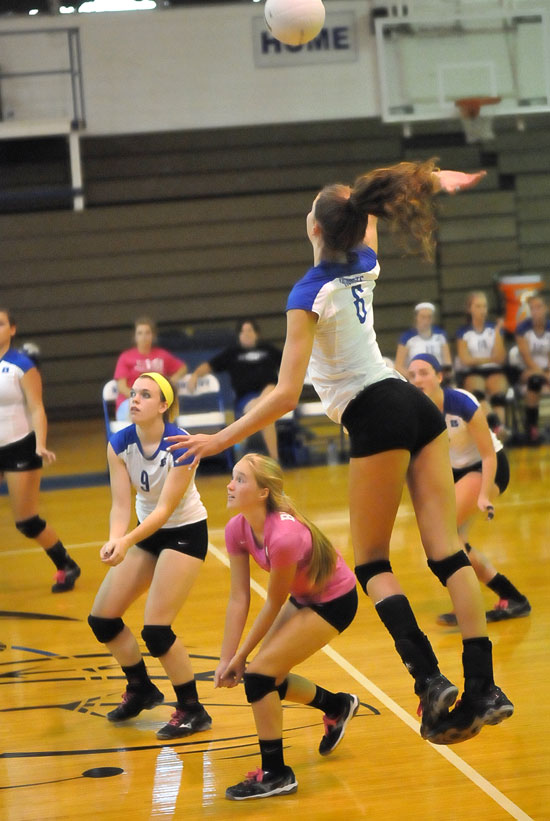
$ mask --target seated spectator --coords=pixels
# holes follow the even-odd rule
[[[533,295],[527,301],[531,316],[523,321],[517,326],[515,336],[520,357],[518,364],[521,369],[520,382],[525,388],[525,425],[528,442],[532,444],[537,444],[541,442],[538,426],[540,397],[542,393],[550,393],[550,320],[546,303],[541,295]]]
[[[254,319],[243,319],[237,324],[238,343],[225,349],[208,361],[201,363],[192,374],[188,382],[188,389],[193,392],[200,377],[209,373],[227,371],[235,394],[235,418],[240,417],[254,406],[263,396],[272,391],[277,382],[282,353],[271,344],[261,341],[259,325]],[[278,460],[277,436],[274,422],[262,429],[262,434],[270,457]]]
[[[114,377],[117,381],[118,394],[116,402],[116,420],[129,420],[129,402],[130,390],[136,378],[146,372],[157,372],[168,378],[173,386],[187,373],[187,367],[185,363],[166,350],[155,346],[156,338],[156,325],[149,317],[141,317],[135,320],[135,331],[134,335],[135,347],[122,352],[117,361]]]
[[[504,369],[507,355],[503,338],[503,320],[499,319],[496,323],[487,320],[488,308],[486,295],[481,291],[473,291],[468,296],[466,306],[468,324],[459,328],[456,335],[457,343],[457,365],[455,369],[457,377],[461,377],[461,387],[475,395],[487,417],[490,427],[499,435],[506,434],[505,417],[506,394],[510,386]]]
[[[402,334],[399,340],[395,357],[394,367],[403,375],[407,377],[409,364],[413,357],[420,353],[428,353],[436,357],[443,367],[444,372],[450,373],[452,369],[451,355],[446,333],[441,327],[433,324],[436,307],[432,302],[419,302],[414,309],[414,325]]]

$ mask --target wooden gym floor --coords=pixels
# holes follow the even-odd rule
[[[550,446],[534,450],[511,450],[512,481],[491,523],[480,523],[471,538],[529,598],[533,608],[529,617],[489,626],[495,657],[495,678],[516,704],[516,715],[500,726],[487,728],[471,742],[447,748],[434,746],[420,739],[412,684],[370,602],[361,594],[358,616],[352,626],[330,646],[301,666],[300,672],[327,688],[358,693],[362,705],[340,746],[326,759],[316,752],[323,730],[320,712],[306,707],[285,705],[285,754],[300,783],[296,795],[250,802],[227,802],[223,792],[260,763],[253,721],[242,687],[214,691],[212,680],[221,641],[229,577],[223,542],[226,475],[200,475],[197,482],[209,512],[211,549],[192,595],[174,625],[193,657],[201,698],[213,718],[213,730],[172,743],[157,741],[154,731],[168,719],[174,696],[157,660],[146,658],[151,672],[167,702],[124,726],[112,726],[104,716],[119,700],[125,686],[120,670],[89,630],[86,618],[104,571],[97,553],[106,536],[110,498],[107,485],[42,491],[41,512],[56,528],[84,571],[73,592],[51,595],[52,566],[43,554],[13,528],[6,496],[0,496],[0,725],[0,818],[10,821],[91,818],[272,819],[288,813],[307,819],[333,819],[487,821],[507,819],[550,819],[550,720],[546,689],[549,676]],[[392,563],[410,598],[421,626],[429,634],[444,673],[461,685],[460,638],[458,631],[436,625],[436,616],[450,607],[447,594],[427,569],[408,496],[404,497],[393,539]],[[346,465],[287,470],[286,490],[329,535],[353,567],[346,512],[347,476]],[[58,452],[57,466],[44,472],[45,477],[103,472],[105,465],[104,440],[100,422],[52,425],[49,445]],[[261,607],[267,577],[255,568],[251,615]],[[139,635],[144,607],[140,600],[127,613],[126,622]],[[492,607],[496,598],[485,589],[486,606]]]

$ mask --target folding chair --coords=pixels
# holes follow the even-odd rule
[[[105,423],[106,436],[108,441],[112,434],[132,424],[129,420],[116,420],[115,415],[116,398],[118,394],[117,383],[116,379],[111,379],[103,386],[102,393],[103,410]]]
[[[176,420],[176,424],[191,434],[200,433],[212,434],[224,428],[227,424],[225,407],[219,379],[211,373],[199,378],[194,393],[188,390],[189,375],[179,382],[177,390],[179,406],[179,414]],[[232,470],[234,463],[232,449],[228,448],[224,453],[229,470]]]

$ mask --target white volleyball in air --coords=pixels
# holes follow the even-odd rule
[[[305,44],[315,38],[322,29],[325,19],[325,10],[322,0],[266,0],[264,14],[267,27],[276,39],[287,45],[297,46]]]

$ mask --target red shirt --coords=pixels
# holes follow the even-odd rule
[[[125,379],[130,388],[134,382],[143,372],[157,372],[168,378],[178,371],[185,363],[162,348],[153,347],[147,355],[139,353],[137,347],[122,352],[117,361],[114,375],[115,379]],[[116,402],[117,408],[127,397],[119,393]]]

